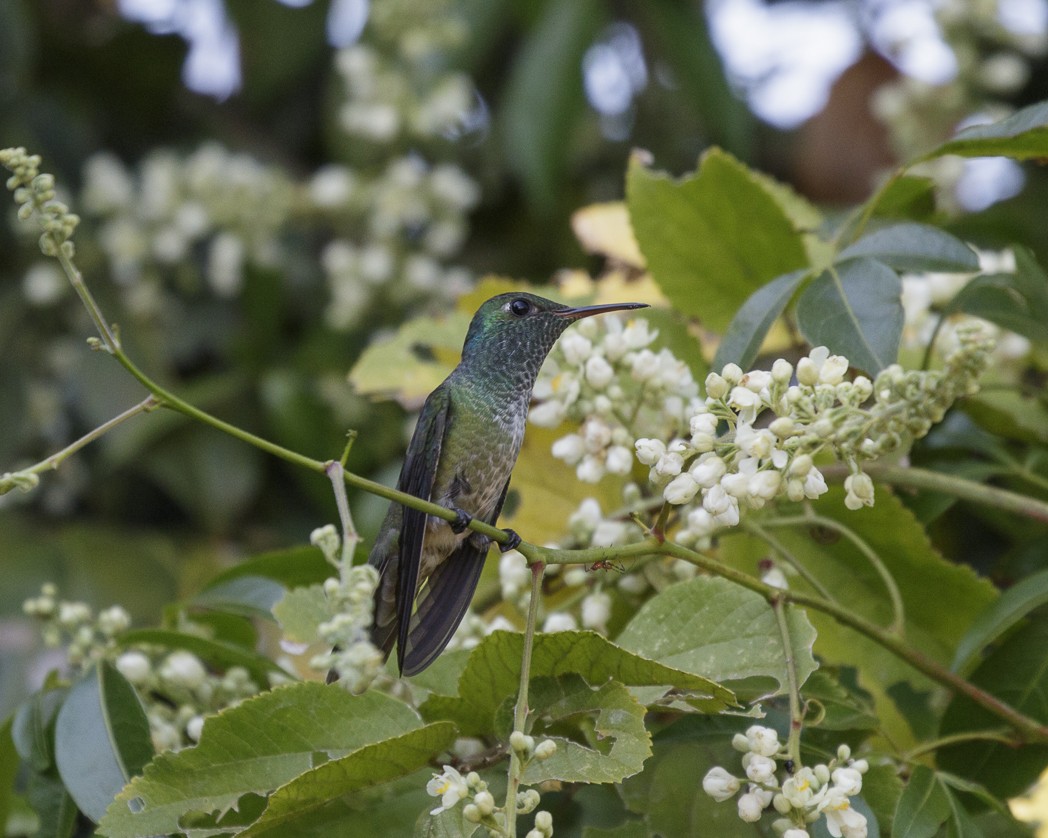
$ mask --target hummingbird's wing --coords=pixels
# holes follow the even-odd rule
[[[448,390],[441,385],[427,398],[406,454],[398,487],[401,491],[430,501],[451,406]],[[397,641],[398,663],[403,673],[422,556],[423,545],[428,514],[404,506],[398,547],[397,590],[396,600],[398,637]]]
[[[462,542],[461,546],[433,571],[419,595],[417,607],[401,660],[403,675],[408,676],[418,673],[430,665],[445,648],[456,631],[472,600],[490,545],[486,538],[475,534]],[[494,526],[504,503],[509,484],[507,480],[492,513],[483,519]]]

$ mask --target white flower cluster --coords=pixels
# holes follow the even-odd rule
[[[388,0],[372,9],[366,41],[343,49],[337,57],[336,66],[345,84],[347,97],[339,112],[340,126],[353,137],[381,144],[389,144],[399,140],[410,142],[450,136],[461,131],[476,98],[469,76],[446,69],[443,53],[462,39],[465,30],[448,3],[430,0],[424,12],[405,0]]]
[[[11,191],[18,207],[17,216],[20,221],[26,221],[36,215],[42,231],[39,243],[42,253],[47,256],[57,256],[59,252],[71,259],[75,251],[71,237],[80,221],[80,217],[71,212],[66,204],[56,199],[55,182],[53,175],[39,172],[40,155],[29,155],[24,147],[0,149],[0,165],[12,173],[6,180],[6,187]]]
[[[943,311],[971,280],[981,275],[1016,273],[1016,259],[1013,251],[1006,249],[1002,251],[977,250],[980,266],[978,273],[911,273],[902,275],[902,301],[904,312],[904,326],[902,342],[904,349],[923,350],[931,340]],[[996,343],[991,360],[992,367],[998,371],[1003,367],[1014,367],[1016,362],[1026,359],[1031,351],[1031,343],[1027,338],[967,314],[954,314],[943,322],[936,337],[936,345],[940,351],[949,351],[957,347],[957,331],[977,322]]]
[[[427,165],[419,156],[413,155],[394,158],[385,168],[374,174],[329,165],[315,175],[308,192],[317,207],[333,214],[340,231],[349,221],[354,230],[353,239],[343,234],[328,243],[320,256],[332,298],[325,316],[332,327],[341,330],[356,324],[367,313],[367,303],[378,294],[401,304],[424,295],[452,299],[470,288],[473,276],[461,267],[445,265],[443,261],[458,252],[468,232],[466,216],[479,200],[479,189],[459,167],[449,164]]]
[[[68,663],[77,671],[83,671],[94,662],[108,656],[117,648],[117,636],[130,627],[131,617],[122,606],[112,606],[96,615],[86,603],[57,600],[57,587],[50,583],[44,583],[39,596],[27,599],[23,604],[23,612],[42,621],[41,633],[46,645],[55,647],[65,644]]]
[[[110,263],[116,281],[129,288],[128,301],[138,310],[150,310],[160,304],[153,285],[167,272],[188,261],[199,249],[204,249],[203,272],[215,294],[226,297],[235,296],[242,287],[244,266],[249,263],[271,266],[279,263],[282,251],[277,235],[292,211],[292,182],[278,168],[266,166],[248,155],[231,152],[216,143],[206,143],[185,158],[165,149],[148,155],[133,173],[111,153],[97,153],[86,162],[81,203],[85,213],[102,221],[98,239]]]
[[[56,586],[49,583],[42,586],[41,595],[25,600],[23,612],[43,621],[42,633],[45,643],[52,646],[67,644],[66,656],[73,671],[82,672],[97,660],[108,659],[136,690],[144,704],[154,747],[158,750],[176,750],[198,741],[205,716],[219,711],[258,693],[260,688],[245,667],[233,666],[220,673],[212,673],[197,655],[185,650],[170,650],[148,645],[120,646],[120,635],[131,626],[131,617],[122,606],[113,606],[95,614],[86,603],[58,600]]]
[[[869,769],[866,760],[852,760],[849,747],[841,744],[835,759],[826,764],[796,769],[780,784],[778,777],[779,763],[788,759],[774,729],[753,725],[743,734],[735,734],[732,746],[742,753],[743,777],[737,777],[718,766],[709,770],[702,781],[704,791],[719,803],[733,798],[746,784],[746,790],[737,800],[739,819],[749,823],[757,823],[769,807],[781,816],[771,825],[775,832],[785,838],[810,838],[809,827],[824,818],[826,829],[833,838],[865,838],[868,833],[867,818],[852,806],[851,799],[861,793],[863,774]]]
[[[541,401],[529,414],[530,421],[540,426],[555,427],[567,419],[580,424],[579,430],[558,440],[553,446],[553,455],[576,467],[577,478],[586,482],[597,482],[606,474],[628,475],[633,467],[632,449],[638,437],[667,438],[679,432],[699,405],[698,388],[688,367],[665,348],[657,352],[649,348],[659,334],[642,318],[633,318],[624,323],[618,316],[611,315],[583,320],[559,340],[544,363],[533,393]]]
[[[505,816],[502,807],[498,807],[485,781],[475,772],[470,772],[464,777],[454,766],[444,765],[442,773],[433,775],[427,784],[427,791],[431,796],[440,798],[440,805],[430,811],[433,816],[452,809],[461,801],[467,801],[463,809],[463,818],[470,823],[487,826],[493,835],[505,835]],[[509,745],[525,767],[533,759],[541,761],[552,757],[557,751],[556,741],[549,739],[536,743],[533,737],[514,730],[510,737]],[[517,814],[528,814],[536,809],[541,800],[539,793],[532,788],[518,792],[515,804]],[[534,829],[527,833],[527,838],[549,838],[553,835],[552,817],[548,812],[540,811],[536,813]]]
[[[979,328],[966,328],[957,332],[958,344],[941,371],[906,371],[897,365],[888,366],[872,382],[863,375],[847,381],[848,360],[817,346],[794,367],[782,358],[775,362],[771,371],[756,370],[745,373],[734,363],[706,377],[707,398],[693,409],[689,424],[691,437],[670,440],[647,438],[636,440],[637,459],[650,466],[649,477],[668,503],[680,506],[685,525],[676,538],[683,543],[705,543],[719,529],[738,525],[742,513],[784,496],[792,501],[817,498],[828,489],[814,458],[825,452],[850,465],[853,473],[845,480],[846,504],[852,510],[874,504],[873,481],[861,471],[860,461],[880,457],[926,434],[957,398],[977,390],[976,380],[985,367],[992,343]],[[757,423],[767,411],[776,417],[762,426]],[[727,432],[717,435],[719,424],[725,423]]]
[[[201,659],[189,651],[177,650],[166,653],[143,647],[126,650],[115,659],[115,666],[136,689],[143,700],[154,746],[158,750],[178,750],[198,742],[206,717],[259,693],[260,687],[243,666],[231,666],[221,674],[210,672]]]
[[[873,112],[888,128],[891,141],[900,159],[910,159],[928,150],[930,140],[946,141],[958,125],[977,114],[982,122],[1006,117],[1013,110],[1006,100],[1015,96],[1028,81],[1032,64],[1048,53],[1048,29],[1035,23],[1039,15],[1043,20],[1044,4],[1007,4],[994,0],[973,3],[968,0],[944,0],[930,5],[940,29],[943,43],[952,54],[956,68],[949,78],[935,83],[904,74],[877,89],[872,99]],[[944,186],[955,187],[971,164],[956,157],[944,157],[921,166]],[[907,42],[921,27],[895,27],[896,42],[881,45],[888,54],[912,53],[920,47]],[[952,189],[943,189],[940,196],[946,206],[955,206],[956,196]],[[1022,12],[1008,12],[1005,6],[1022,7]]]
[[[324,590],[334,615],[317,627],[318,640],[333,646],[332,651],[314,656],[309,663],[312,668],[324,671],[332,669],[338,673],[340,684],[352,693],[360,693],[366,690],[382,672],[384,661],[381,651],[370,642],[369,630],[373,621],[373,597],[379,581],[378,569],[366,564],[352,567],[343,579],[329,578],[324,582]]]

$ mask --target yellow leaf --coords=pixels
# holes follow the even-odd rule
[[[457,364],[471,315],[455,311],[442,318],[420,317],[403,324],[391,339],[376,342],[365,350],[349,374],[348,379],[358,393],[378,398],[394,398],[409,409],[417,409],[432,390],[436,388]]]
[[[573,213],[571,220],[572,228],[582,247],[588,252],[605,256],[611,260],[632,267],[642,269],[646,267],[645,259],[639,248],[633,233],[625,203],[619,202],[595,204],[582,208]]]

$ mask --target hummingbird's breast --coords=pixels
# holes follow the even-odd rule
[[[495,510],[517,459],[524,435],[527,405],[519,409],[512,403],[500,402],[495,404],[471,397],[466,393],[453,398],[451,425],[445,433],[431,499],[442,505],[461,509],[473,516],[492,523]],[[432,517],[428,520],[420,575],[426,576],[472,534],[470,530],[456,534],[443,519]]]

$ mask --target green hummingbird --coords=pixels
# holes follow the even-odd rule
[[[492,539],[467,529],[473,517],[494,525],[502,508],[523,438],[529,403],[539,369],[556,340],[573,321],[601,313],[647,307],[642,302],[571,307],[528,293],[509,293],[493,297],[481,305],[469,325],[459,365],[426,399],[406,454],[397,486],[398,490],[439,504],[458,514],[453,523],[392,502],[368,559],[380,573],[371,638],[387,659],[395,643],[400,674],[413,676],[430,665],[449,643],[471,601]],[[511,538],[501,549],[505,552],[520,543],[520,536],[506,529]]]

